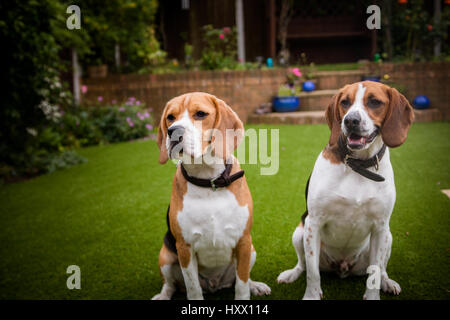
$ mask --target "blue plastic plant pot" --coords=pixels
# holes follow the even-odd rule
[[[362,81],[370,81],[379,82],[381,81],[381,77],[377,76],[363,76],[362,79]]]
[[[424,109],[428,108],[430,104],[430,100],[426,96],[422,95],[415,97],[413,101],[413,104],[416,109]]]
[[[315,86],[314,82],[310,81],[305,81],[302,86],[302,89],[306,92],[310,92],[315,90]]]
[[[284,97],[278,96],[273,98],[273,108],[275,112],[292,112],[297,111],[300,104],[300,102],[299,97],[293,96],[288,96]]]

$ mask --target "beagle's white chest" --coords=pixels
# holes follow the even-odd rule
[[[376,182],[362,176],[343,164],[332,164],[320,154],[312,174],[308,198],[308,206],[310,214],[324,226],[321,230],[321,241],[327,245],[340,249],[339,255],[346,256],[345,248],[359,248],[365,244],[373,228],[388,227],[389,220],[395,203],[395,188],[388,150],[380,165],[378,173],[386,179],[382,182]]]
[[[208,188],[203,188],[187,183],[187,192],[183,200],[183,209],[178,214],[178,222],[183,234],[184,239],[191,247],[198,257],[199,264],[206,267],[217,267],[229,264],[231,261],[232,251],[241,237],[246,226],[249,216],[248,205],[240,206],[234,194],[225,188],[214,191]]]

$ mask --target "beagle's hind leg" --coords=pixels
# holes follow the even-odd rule
[[[303,243],[304,241],[303,237],[304,235],[304,227],[302,222],[293,233],[292,240],[293,245],[297,254],[298,260],[297,264],[294,268],[284,271],[279,275],[277,279],[278,283],[290,283],[298,279],[298,278],[302,273],[305,269],[304,245]]]
[[[163,279],[163,286],[160,293],[154,296],[153,296],[152,300],[170,300],[172,296],[176,290],[176,283],[183,283],[183,278],[181,270],[178,262],[178,258],[176,254],[169,250],[164,243],[160,251],[159,260],[159,266],[161,275]]]

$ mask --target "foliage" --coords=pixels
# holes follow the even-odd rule
[[[186,70],[187,69],[190,69],[192,65],[193,46],[194,45],[188,44],[190,43],[185,43],[184,48],[184,57],[185,61],[184,61]]]
[[[70,59],[66,58],[70,48],[76,49],[80,59],[86,63],[111,63],[114,58],[114,46],[118,43],[125,59],[124,70],[133,71],[143,65],[156,65],[165,60],[165,53],[160,51],[152,25],[153,17],[156,12],[157,0],[117,0],[100,2],[87,0],[70,3],[60,0],[25,0],[20,2],[4,1],[0,2],[0,34],[4,48],[2,63],[1,84],[3,90],[0,114],[0,175],[32,175],[53,170],[76,162],[74,153],[64,153],[70,148],[88,144],[128,140],[144,135],[148,130],[138,122],[134,126],[129,125],[136,115],[129,115],[130,122],[122,121],[123,113],[118,114],[117,108],[104,108],[97,116],[93,111],[86,112],[86,123],[80,127],[85,131],[80,133],[80,128],[68,132],[70,121],[78,117],[82,121],[85,110],[73,111],[71,94],[68,89],[68,84],[61,81],[61,75],[70,68]],[[67,15],[66,10],[69,4],[77,4],[81,10],[81,30],[68,30],[66,26]]]
[[[433,49],[435,39],[440,39],[442,47],[442,57],[450,55],[450,48],[448,40],[448,29],[450,25],[450,6],[446,5],[442,6],[441,18],[439,23],[435,23],[433,15],[426,10],[426,3],[422,0],[411,0],[404,4],[400,4],[396,2],[392,2],[392,15],[390,19],[394,59],[399,60],[404,59],[416,61],[433,59]],[[380,43],[384,43],[385,32],[379,32]],[[385,46],[383,50],[388,50]]]
[[[75,165],[87,162],[87,159],[81,156],[73,150],[63,151],[61,154],[53,154],[44,160],[45,171],[49,173]]]
[[[288,71],[286,75],[286,84],[283,85],[279,87],[278,92],[278,96],[291,96],[298,95],[301,91],[300,80],[302,76],[302,73],[299,68],[290,68],[292,69],[288,69]]]
[[[44,152],[36,128],[48,126],[54,124],[61,115],[57,112],[61,106],[71,102],[71,97],[66,88],[59,79],[59,74],[66,66],[60,62],[59,55],[61,47],[60,42],[63,32],[56,32],[57,22],[65,12],[59,2],[50,0],[38,1],[29,0],[17,2],[1,1],[0,6],[0,32],[3,46],[8,49],[3,51],[1,85],[3,90],[2,99],[2,107],[0,113],[0,162],[3,172],[5,168],[21,168],[25,170],[41,162]],[[50,138],[45,135],[44,139]],[[46,141],[45,146],[50,142]]]
[[[63,111],[58,108],[54,113],[59,115],[55,121],[47,122],[47,125],[34,128],[28,128],[27,133],[34,138],[24,152],[14,154],[13,165],[1,164],[0,169],[0,176],[8,178],[15,176],[30,176],[50,172],[87,161],[73,150],[79,147],[125,141],[141,138],[150,134],[153,129],[150,111],[142,104],[133,97],[123,103],[109,106],[101,106],[93,105],[77,107],[69,107]]]
[[[73,111],[65,116],[65,124],[68,126],[65,128],[66,136],[75,138],[75,145],[80,146],[126,141],[141,138],[149,134],[153,129],[151,115],[149,111],[145,109],[144,104],[132,97],[122,104],[118,105],[104,106],[90,106],[81,108]]]
[[[314,62],[309,62],[307,57],[306,53],[302,52],[300,55],[299,63],[303,71],[304,76],[305,80],[313,80],[316,74],[316,66]]]
[[[86,56],[85,63],[91,65],[106,64],[110,66],[115,66],[114,55],[114,48],[118,43],[123,61],[121,71],[130,72],[136,71],[147,64],[158,64],[164,60],[166,53],[160,50],[160,46],[155,36],[155,31],[153,25],[154,17],[157,10],[157,0],[114,0],[110,1],[82,0],[78,0],[73,2],[81,7],[83,21],[82,30],[84,29],[91,40],[89,44],[91,53]]]
[[[235,27],[231,28],[227,27],[220,29],[216,29],[211,25],[203,25],[204,39],[204,47],[200,61],[201,67],[207,70],[213,70],[220,69],[225,70],[234,69],[238,63],[237,58],[237,33]]]

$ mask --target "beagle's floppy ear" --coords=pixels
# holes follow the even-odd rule
[[[158,127],[157,143],[160,150],[159,162],[164,165],[168,160],[168,151],[166,147],[167,126],[166,121],[165,122],[167,105],[163,111],[160,122],[159,129]]]
[[[390,101],[383,125],[381,129],[381,133],[384,143],[389,147],[393,148],[402,145],[406,139],[410,126],[414,119],[414,111],[406,98],[394,88],[389,88],[388,91]]]
[[[223,100],[211,95],[212,100],[216,108],[216,117],[214,129],[221,131],[221,142],[213,133],[212,142],[215,155],[224,159],[227,160],[228,158],[238,146],[244,137],[244,127],[242,122],[234,111]]]
[[[331,131],[329,142],[330,146],[337,144],[338,139],[341,132],[341,121],[338,104],[340,99],[341,93],[338,93],[333,96],[331,101],[326,110],[325,115],[328,125]]]

